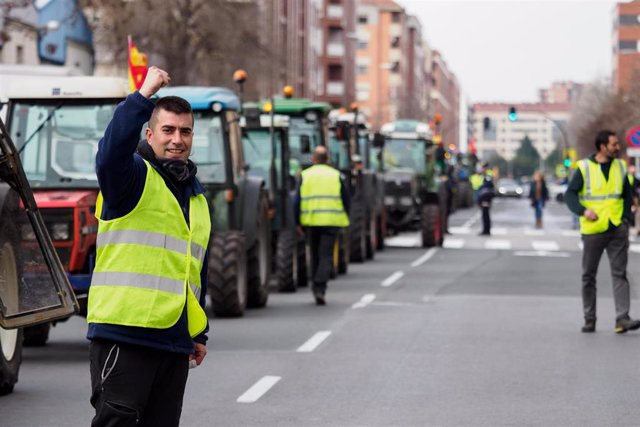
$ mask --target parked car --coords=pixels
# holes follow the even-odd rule
[[[497,183],[497,192],[498,196],[503,197],[515,197],[519,198],[523,196],[524,191],[523,187],[517,182],[515,180],[508,178],[500,178]]]

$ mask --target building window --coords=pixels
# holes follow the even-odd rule
[[[368,24],[368,19],[367,15],[361,15],[359,16],[358,17],[358,23],[361,24]]]
[[[638,41],[634,40],[620,40],[618,45],[620,53],[626,53],[637,52],[638,50]]]
[[[395,23],[400,23],[400,17],[401,19],[400,12],[393,12],[391,18],[392,16],[392,22]]]
[[[394,48],[398,48],[400,45],[400,37],[398,36],[393,36],[391,40],[391,47]]]
[[[640,24],[640,16],[638,15],[620,15],[619,20],[619,24],[622,26],[639,26]]]
[[[358,46],[357,44],[358,49],[367,49],[368,47],[368,41],[364,40],[358,40]]]
[[[366,101],[369,99],[369,90],[367,89],[358,89],[356,93],[356,97],[357,101],[361,102]]]
[[[368,72],[368,66],[364,65],[358,65],[357,68],[357,74],[360,75],[366,75]]]
[[[17,45],[16,48],[16,63],[19,64],[23,64],[24,62],[24,47],[21,45]]]
[[[392,73],[398,73],[400,70],[400,63],[398,62],[394,62],[391,64],[391,68],[390,68]]]

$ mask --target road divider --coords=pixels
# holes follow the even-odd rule
[[[375,300],[376,296],[375,294],[365,294],[358,302],[353,304],[352,307],[354,309],[364,308],[365,307]]]
[[[237,403],[254,403],[259,399],[266,393],[276,384],[282,379],[278,376],[265,376],[257,382],[249,389],[237,399]]]
[[[433,248],[431,248],[423,255],[422,256],[411,263],[411,267],[416,267],[421,265],[430,259],[436,253],[437,249]]]
[[[315,334],[307,341],[301,346],[297,350],[297,352],[312,352],[323,342],[331,335],[331,331],[320,331]]]
[[[384,280],[381,284],[384,287],[388,287],[392,285],[397,281],[404,276],[404,272],[402,271],[396,271],[390,276]]]

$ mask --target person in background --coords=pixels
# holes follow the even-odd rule
[[[478,192],[477,202],[481,210],[482,216],[482,230],[480,234],[481,235],[487,236],[491,234],[491,221],[490,214],[491,204],[495,194],[495,189],[491,172],[490,174],[489,166],[486,162],[482,164],[481,172],[483,176],[483,180]]]
[[[325,295],[332,268],[332,261],[334,246],[340,228],[349,226],[349,219],[350,201],[348,189],[341,179],[340,172],[328,164],[328,153],[326,147],[319,146],[314,149],[312,156],[313,166],[302,171],[301,176],[294,200],[295,217],[298,224],[298,232],[303,236],[306,232],[307,242],[311,250],[311,268],[312,292],[317,305],[326,305]]]
[[[544,226],[542,220],[544,207],[549,198],[549,194],[543,174],[539,171],[536,171],[533,176],[533,179],[530,185],[529,197],[531,204],[535,211],[535,228],[540,229]]]
[[[578,167],[572,177],[564,197],[567,207],[580,218],[580,228],[583,244],[582,273],[582,297],[584,318],[585,322],[581,332],[588,333],[596,332],[596,276],[602,254],[606,250],[610,266],[616,315],[615,332],[619,334],[640,328],[640,321],[632,319],[629,315],[630,305],[630,287],[627,275],[627,269],[629,242],[629,225],[633,220],[631,213],[632,193],[625,162],[618,159],[621,148],[616,134],[608,130],[602,130],[597,135],[595,141],[596,152],[589,157],[581,160],[577,163]]]
[[[631,210],[633,214],[634,220],[633,224],[635,228],[636,235],[640,235],[640,198],[639,200],[640,182],[636,176],[636,167],[634,164],[630,164],[628,168],[628,174],[629,182],[631,187],[633,204],[632,202]]]

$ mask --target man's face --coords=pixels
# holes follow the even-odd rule
[[[617,136],[609,136],[608,144],[600,146],[601,152],[611,159],[619,157],[620,152],[621,148]]]
[[[145,130],[147,141],[151,146],[157,158],[163,158],[187,161],[191,151],[193,139],[193,119],[191,114],[177,114],[161,109],[157,113],[154,129],[148,128]]]

